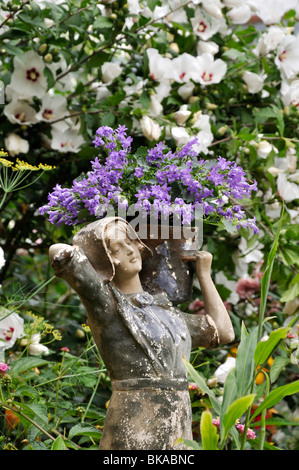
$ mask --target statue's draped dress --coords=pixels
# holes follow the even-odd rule
[[[58,277],[64,278],[78,294],[87,312],[89,325],[95,341],[108,372],[112,386],[112,394],[107,411],[100,447],[101,450],[167,450],[184,448],[184,443],[176,444],[178,439],[192,439],[192,417],[186,369],[184,359],[188,360],[193,344],[192,340],[196,337],[196,346],[212,347],[218,344],[217,333],[205,315],[195,315],[185,314],[177,308],[173,307],[164,293],[153,295],[146,292],[124,295],[110,283],[104,284],[81,249],[73,248],[71,257],[65,261],[61,259],[52,264]]]

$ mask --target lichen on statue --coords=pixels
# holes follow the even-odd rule
[[[50,259],[56,275],[66,280],[79,296],[86,310],[90,328],[111,380],[112,390],[99,449],[104,450],[168,450],[184,448],[184,444],[176,445],[178,439],[192,439],[192,416],[186,368],[183,359],[188,360],[193,347],[212,348],[233,341],[234,333],[229,316],[212,280],[210,273],[212,257],[209,253],[200,250],[194,257],[195,269],[202,291],[206,312],[205,316],[185,313],[173,305],[164,291],[152,294],[144,290],[141,280],[142,266],[146,259],[152,256],[152,252],[127,221],[118,217],[106,217],[83,227],[74,237],[73,245],[55,244],[50,247]]]

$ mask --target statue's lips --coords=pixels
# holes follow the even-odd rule
[[[135,257],[131,259],[130,262],[130,263],[134,263],[138,261],[139,260]]]

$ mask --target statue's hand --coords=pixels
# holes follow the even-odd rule
[[[59,265],[62,263],[67,263],[70,259],[72,256],[74,247],[70,245],[64,244],[55,244],[50,247],[49,251],[49,255],[51,263],[55,269],[55,265]]]
[[[211,253],[204,251],[197,251],[195,255],[196,261],[196,271],[197,275],[199,278],[203,278],[210,275],[210,272],[213,258]]]

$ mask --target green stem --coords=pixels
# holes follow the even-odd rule
[[[63,364],[65,355],[63,352],[62,360],[60,366],[59,373],[57,379],[55,397],[54,413],[54,417],[53,419],[55,423],[56,419],[56,418],[58,406],[58,399],[60,387],[61,379],[62,379],[64,375],[62,370],[63,368]]]
[[[259,450],[263,450],[266,433],[266,414],[267,410],[265,409],[264,409],[261,414],[260,429],[260,437]],[[269,394],[270,387],[270,383],[268,375],[263,371],[267,381],[265,393],[264,399],[265,397],[266,399]]]
[[[283,208],[277,231],[270,251],[268,256],[267,265],[261,281],[261,299],[259,313],[258,333],[257,338],[257,344],[259,343],[262,337],[263,328],[265,312],[266,308],[268,295],[270,284],[272,271],[276,253],[278,246],[278,242],[281,231],[283,216],[284,208]],[[243,450],[246,442],[247,434],[247,430],[248,430],[251,412],[251,405],[247,411],[244,432],[242,438],[241,450]],[[255,376],[254,376],[251,383],[250,392],[252,394],[254,393],[255,383]]]
[[[16,414],[19,415],[27,420],[36,427],[44,434],[49,438],[54,441],[55,441],[55,438],[50,434],[41,426],[20,410],[20,408],[18,405],[14,405],[14,407],[9,406],[2,402],[0,402],[0,406],[11,411]]]
[[[82,418],[81,422],[84,423],[84,421],[91,405],[93,401],[95,395],[99,385],[102,377],[100,372],[98,378],[98,379],[94,388],[93,392],[87,405],[86,409]]]

